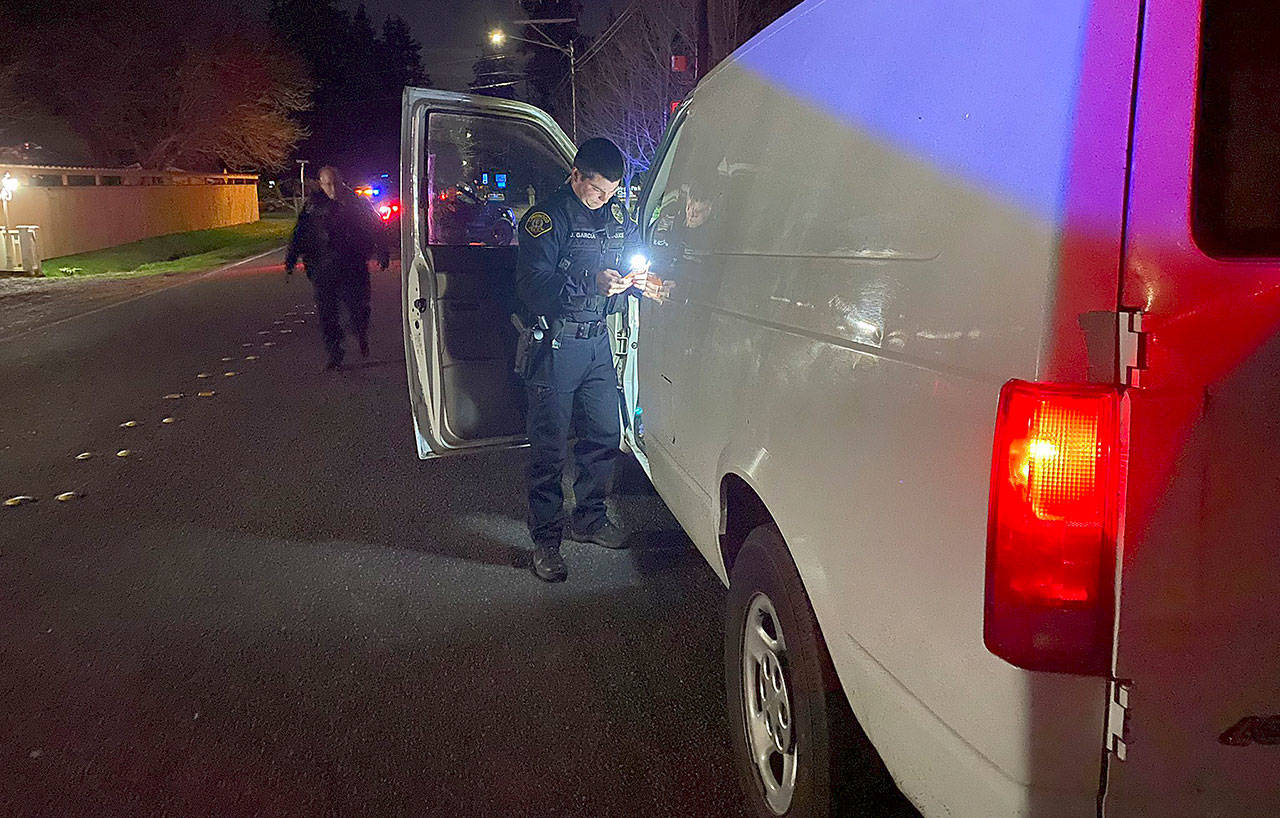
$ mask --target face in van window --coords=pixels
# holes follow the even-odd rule
[[[712,204],[709,199],[697,199],[691,194],[686,202],[685,215],[685,225],[689,228],[699,228],[705,223],[711,212]]]

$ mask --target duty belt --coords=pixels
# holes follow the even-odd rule
[[[564,335],[580,339],[585,339],[592,338],[604,333],[607,329],[607,323],[603,320],[587,322],[576,322],[564,320]]]

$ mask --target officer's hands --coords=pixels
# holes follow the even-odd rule
[[[666,281],[655,275],[649,273],[643,291],[644,296],[658,303],[662,303],[669,299],[672,291],[675,287],[675,283],[671,281]]]
[[[621,275],[616,269],[604,269],[596,274],[597,292],[608,297],[626,291],[632,284],[629,278]]]
[[[633,269],[625,278],[628,280],[629,288],[633,288],[642,294],[647,289],[647,282],[650,274],[647,268]]]

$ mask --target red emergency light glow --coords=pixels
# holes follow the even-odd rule
[[[398,203],[393,202],[381,205],[378,209],[379,216],[384,223],[389,222],[392,217],[399,212],[400,208]]]
[[[1128,400],[1117,386],[1089,384],[1073,385],[1031,383],[1014,380],[1001,389],[994,446],[989,507],[986,594],[984,637],[989,650],[1016,665],[1030,669],[1096,674],[1109,672],[1118,557],[1128,450]]]

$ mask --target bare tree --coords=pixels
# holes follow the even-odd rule
[[[284,165],[294,144],[304,135],[301,128],[289,115],[309,106],[310,84],[299,61],[267,44],[236,37],[188,49],[178,66],[170,96],[174,105],[170,112],[151,123],[149,143],[139,162],[147,167],[189,164],[208,166],[212,163],[235,168],[278,168]]]
[[[677,56],[697,57],[714,65],[795,4],[797,0],[633,0],[583,53],[579,75],[579,131],[583,134],[608,137],[618,144],[629,161],[628,188],[635,173],[647,170],[662,139],[673,101],[683,98],[691,88],[693,72],[673,72],[672,57]],[[707,14],[711,55],[696,55],[696,20],[701,7]]]
[[[620,147],[628,161],[628,174],[624,181],[628,189],[634,175],[647,170],[660,143],[668,120],[671,102],[682,98],[688,92],[692,79],[692,73],[678,74],[672,71],[672,55],[691,56],[694,42],[693,15],[696,0],[652,0],[646,3],[632,3],[584,54],[579,76],[579,132],[585,135],[609,137]]]
[[[709,67],[719,63],[737,48],[788,10],[797,4],[798,0],[703,0],[707,5],[708,31],[711,51]]]

